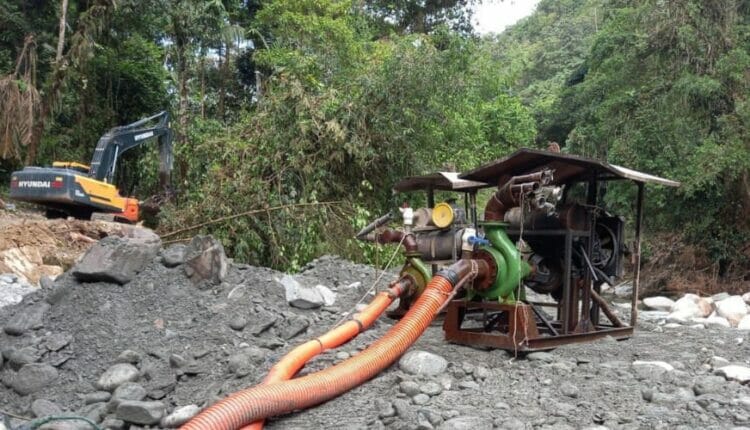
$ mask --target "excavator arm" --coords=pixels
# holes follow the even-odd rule
[[[113,181],[118,161],[122,154],[133,148],[156,139],[158,140],[160,161],[159,170],[160,187],[165,191],[169,186],[173,160],[173,151],[172,147],[173,133],[169,126],[169,113],[164,111],[150,117],[142,119],[131,124],[112,128],[99,139],[90,165],[89,176],[94,179],[109,183]]]

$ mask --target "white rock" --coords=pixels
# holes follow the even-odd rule
[[[729,360],[719,356],[713,356],[709,361],[710,366],[715,369],[718,368],[723,367],[730,364]]]
[[[201,410],[197,405],[188,405],[177,408],[171,413],[165,417],[161,419],[160,423],[162,427],[169,428],[175,428],[180,426],[191,419],[193,417]]]
[[[118,363],[107,369],[100,377],[95,385],[99,389],[107,391],[114,391],[119,386],[127,382],[136,381],[140,376],[137,368],[131,364],[123,363]]]
[[[715,374],[723,376],[729,380],[735,380],[741,383],[745,383],[750,381],[750,367],[748,367],[737,365],[729,365],[716,369],[714,372]]]
[[[739,322],[737,326],[737,329],[742,330],[750,330],[750,315],[746,315],[746,316],[742,318]]]
[[[708,317],[714,312],[715,306],[714,302],[712,298],[700,298],[696,303],[701,313],[701,317]]]
[[[668,363],[661,361],[642,361],[638,360],[633,362],[633,366],[643,366],[658,367],[667,371],[673,371],[674,367]]]
[[[284,275],[280,280],[276,280],[285,288],[285,294],[287,302],[292,306],[302,309],[311,309],[320,307],[324,304],[324,300],[318,289],[303,286],[293,277],[289,275]]]
[[[668,323],[663,326],[665,328],[677,328],[682,327],[682,325],[677,323]]]
[[[316,289],[323,299],[325,306],[332,306],[336,300],[337,294],[327,287],[319,284],[315,286],[315,290]]]
[[[407,352],[399,361],[399,368],[406,373],[417,375],[425,375],[429,376],[434,375],[438,375],[442,373],[446,370],[448,363],[444,358],[435,354],[425,351],[416,350]]]
[[[705,329],[705,326],[702,324],[694,324],[687,327],[695,329]]]
[[[657,296],[655,297],[648,297],[643,299],[643,303],[647,308],[659,311],[666,311],[671,312],[675,302],[667,297],[661,296]]]
[[[676,301],[672,309],[672,315],[687,320],[698,317],[705,317],[701,308],[698,304],[699,297],[693,294],[687,294]]]
[[[750,292],[748,292],[742,295],[742,299],[749,305],[750,305]]]
[[[725,318],[718,316],[711,316],[713,317],[706,318],[704,322],[706,326],[706,327],[715,326],[719,326],[723,327],[730,328],[731,326],[728,320]]]
[[[738,324],[748,312],[747,306],[741,296],[735,295],[716,303],[718,315],[727,319],[732,326],[736,327]]]

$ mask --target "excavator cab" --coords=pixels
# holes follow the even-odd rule
[[[165,111],[130,124],[112,128],[101,137],[95,148],[91,163],[87,165],[81,163],[66,161],[55,161],[51,167],[27,167],[11,174],[10,199],[34,203],[45,207],[47,216],[51,218],[69,216],[81,219],[90,219],[93,212],[102,212],[112,214],[115,220],[134,223],[139,220],[139,201],[134,198],[123,197],[113,183],[118,160],[127,151],[143,144],[156,140],[159,146],[159,172],[160,188],[168,190],[173,160],[173,152],[172,147],[173,133],[169,126],[169,114]]]

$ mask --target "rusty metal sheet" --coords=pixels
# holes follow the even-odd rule
[[[510,177],[529,173],[545,168],[553,170],[554,178],[552,185],[558,185],[573,182],[589,180],[593,174],[600,180],[626,179],[641,183],[654,183],[667,186],[676,187],[681,186],[678,182],[593,159],[575,155],[523,148],[506,157],[489,163],[460,175],[460,178],[475,181],[497,184],[506,180]]]
[[[396,183],[392,188],[394,192],[405,192],[431,189],[445,191],[466,191],[493,186],[492,184],[471,180],[461,178],[459,172],[438,172],[430,174],[408,177]]]

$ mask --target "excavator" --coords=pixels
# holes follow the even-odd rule
[[[125,152],[146,143],[156,140],[159,146],[159,180],[161,189],[168,192],[173,160],[172,144],[173,140],[173,132],[169,126],[169,113],[165,111],[127,125],[115,127],[106,132],[97,143],[90,165],[67,161],[54,161],[51,167],[41,167],[29,166],[12,173],[10,185],[10,199],[33,203],[47,208],[45,213],[48,218],[57,218],[71,216],[78,219],[91,219],[93,212],[103,212],[113,215],[114,221],[134,223],[139,220],[141,203],[137,198],[123,197],[113,183],[118,160]]]

